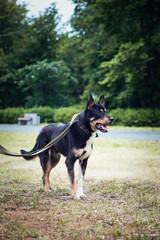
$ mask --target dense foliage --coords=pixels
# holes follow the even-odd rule
[[[29,66],[24,67],[19,74],[24,78],[20,82],[20,86],[27,95],[26,100],[26,107],[41,106],[65,106],[74,103],[74,97],[75,92],[74,87],[77,83],[76,79],[72,76],[70,71],[68,67],[61,61],[56,61],[48,63],[45,59],[42,61],[37,63]]]
[[[159,94],[160,90],[160,70],[159,66],[160,60],[160,0],[137,0],[133,1],[119,0],[72,0],[75,4],[75,10],[71,20],[73,30],[72,33],[60,34],[57,27],[60,20],[55,4],[53,4],[37,17],[30,19],[26,17],[27,9],[25,4],[21,5],[17,5],[17,0],[0,0],[0,99],[0,108],[17,107],[52,106],[50,107],[70,106],[74,104],[78,104],[87,100],[90,93],[96,98],[101,94],[105,94],[107,98],[107,104],[110,108],[160,108],[160,102]]]
[[[160,107],[160,101],[159,95],[160,89],[160,71],[159,67],[160,59],[160,1],[154,0],[137,0],[133,1],[119,0],[80,0],[82,1],[73,0],[76,4],[75,12],[72,20],[72,24],[79,36],[84,47],[85,62],[86,66],[84,70],[85,80],[88,75],[88,84],[83,94],[84,98],[91,91],[97,93],[105,91],[108,97],[110,107]]]
[[[12,108],[0,109],[0,123],[4,123],[17,124],[18,120],[17,121],[18,117],[23,117],[25,113],[37,113],[38,117],[39,115],[42,123],[47,123],[60,122],[65,123],[71,120],[73,114],[79,113],[79,112],[83,111],[84,107],[85,106],[78,105],[74,105],[70,107],[63,107],[56,109],[57,108],[45,107],[21,108]],[[135,126],[139,127],[140,126],[159,127],[160,125],[160,109],[122,109],[118,108],[107,112],[114,117],[114,126],[116,125],[127,126]]]

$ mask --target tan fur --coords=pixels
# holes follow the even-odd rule
[[[98,130],[96,127],[97,122],[98,123],[106,125],[110,123],[110,122],[109,118],[105,116],[103,119],[100,119],[93,121],[90,122],[91,128],[94,132]]]
[[[77,189],[77,185],[75,180],[73,185],[71,182],[71,193],[73,197],[76,197]]]
[[[56,161],[54,161],[55,155],[55,151],[53,150],[49,150],[49,160],[48,160],[45,172],[43,170],[43,177],[44,181],[45,185],[44,183],[44,188],[45,192],[49,191],[50,189],[50,183],[49,178],[50,172],[52,169],[53,168],[58,164],[61,154],[56,154]]]

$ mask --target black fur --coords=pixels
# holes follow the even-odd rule
[[[104,132],[108,132],[106,125],[111,124],[114,119],[106,113],[104,95],[102,95],[99,101],[96,105],[92,96],[90,98],[86,106],[86,108],[83,112],[79,114],[77,122],[74,123],[65,137],[63,138],[50,149],[43,152],[39,154],[40,162],[42,167],[43,173],[43,180],[45,191],[48,191],[50,187],[49,179],[49,175],[52,168],[56,166],[60,159],[61,154],[67,158],[65,162],[67,169],[71,184],[72,195],[79,197],[81,197],[82,193],[76,195],[76,190],[74,174],[74,165],[77,159],[79,159],[80,166],[83,177],[84,178],[86,168],[88,159],[91,153],[91,150],[93,146],[93,141],[96,136],[96,132],[98,129]],[[34,151],[43,147],[61,133],[68,127],[69,123],[63,124],[57,123],[59,124],[53,123],[43,128],[37,138],[36,143],[32,150],[30,152]],[[35,158],[33,157],[25,157],[26,161]],[[21,150],[21,153],[28,153],[24,150]]]

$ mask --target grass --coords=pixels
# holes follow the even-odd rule
[[[147,127],[149,126],[142,127],[130,126],[132,127],[127,126],[129,127],[125,126],[112,126],[109,128],[119,130],[127,130],[142,131],[160,131],[160,127]]]
[[[160,202],[160,142],[151,142],[105,139],[99,139],[95,141],[93,153],[89,160],[84,188],[87,198],[77,201],[72,198],[70,194],[69,183],[63,156],[60,163],[51,173],[51,182],[56,190],[45,194],[42,187],[41,170],[38,158],[32,161],[26,161],[21,158],[14,158],[0,155],[0,239],[42,239],[46,240],[55,239],[75,239],[79,240],[98,239],[114,239],[143,240],[160,239],[160,216],[159,212]],[[35,141],[37,134],[13,133],[0,133],[0,143],[12,151],[17,152],[22,148],[30,150]],[[78,164],[76,164],[76,172],[78,176]]]

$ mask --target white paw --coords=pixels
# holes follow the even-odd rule
[[[75,198],[76,200],[83,199],[87,198],[88,197],[84,194],[77,194]]]
[[[55,191],[55,188],[51,186],[50,185],[49,191]]]

